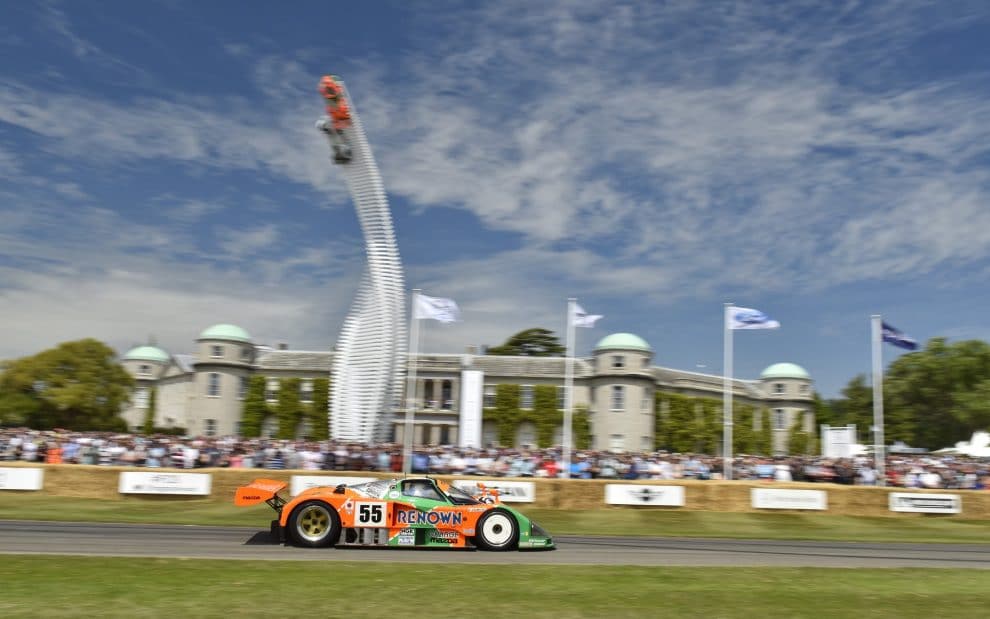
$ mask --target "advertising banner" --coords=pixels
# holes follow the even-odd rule
[[[453,485],[473,495],[481,494],[478,484],[482,484],[487,488],[499,490],[500,500],[507,503],[512,502],[528,503],[535,501],[535,484],[531,482],[509,481],[490,479],[459,479],[452,482]]]
[[[212,478],[210,474],[151,472],[121,472],[119,479],[119,493],[124,494],[206,495],[210,495]]]
[[[638,485],[625,484],[605,484],[605,503],[615,505],[636,505],[669,506],[681,507],[685,505],[685,490],[683,486]]]
[[[483,391],[483,372],[476,370],[463,370],[461,380],[461,396],[458,440],[460,448],[480,448],[482,444],[482,413]]]
[[[898,512],[936,513],[952,514],[961,513],[962,509],[961,495],[951,494],[928,494],[906,493],[889,493],[889,511]]]
[[[41,490],[43,486],[43,470],[40,468],[28,468],[0,467],[0,490]]]
[[[752,507],[760,509],[785,509],[808,510],[827,510],[827,492],[815,490],[777,489],[751,489],[751,495]]]

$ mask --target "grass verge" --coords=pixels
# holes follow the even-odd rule
[[[825,617],[984,617],[990,572],[981,570],[716,568],[652,568],[585,566],[512,566],[404,565],[190,560],[7,556],[0,564],[3,594],[0,598],[0,617],[224,617],[317,616],[364,617],[402,616],[421,611],[434,618],[471,616],[480,612],[492,617],[525,616],[529,618],[636,617],[704,617],[708,618]]]
[[[648,508],[568,510],[527,509],[521,505],[521,510],[555,535],[585,535],[693,537],[751,539],[799,539],[803,540],[954,543],[986,543],[990,538],[990,520],[967,520],[920,514],[916,517],[885,518],[881,517],[856,517],[809,513],[765,513],[687,512]],[[0,497],[0,519],[32,519],[37,520],[243,526],[266,529],[273,513],[266,505],[243,508],[211,500],[163,498],[129,498],[111,501],[48,496],[26,493],[2,493]]]

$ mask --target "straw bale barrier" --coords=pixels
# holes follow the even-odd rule
[[[536,501],[519,506],[550,509],[648,509],[684,511],[754,512],[758,511],[795,512],[799,510],[758,510],[752,507],[751,488],[819,490],[827,493],[827,511],[818,513],[855,516],[927,517],[931,514],[890,512],[888,494],[892,492],[914,492],[926,494],[954,494],[962,497],[962,513],[953,515],[937,515],[941,518],[990,519],[990,491],[948,490],[915,490],[813,483],[790,483],[747,481],[731,481],[577,480],[525,478],[512,480],[534,483]],[[380,474],[365,472],[244,469],[160,469],[83,465],[57,465],[11,462],[0,465],[4,467],[36,467],[44,470],[44,487],[38,493],[43,495],[102,499],[112,501],[173,500],[195,500],[215,502],[231,502],[236,488],[260,477],[290,482],[292,475],[386,477]],[[166,474],[179,473],[209,473],[212,477],[211,494],[207,497],[123,495],[118,492],[119,474],[125,471]],[[636,485],[681,486],[685,487],[685,506],[669,507],[605,505],[605,484],[628,484]],[[463,476],[436,476],[443,480],[463,479]],[[22,491],[0,491],[1,497]]]

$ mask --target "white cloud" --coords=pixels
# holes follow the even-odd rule
[[[431,217],[436,206],[465,210],[485,229],[512,239],[512,248],[454,258],[441,251],[410,268],[409,281],[431,294],[456,298],[465,312],[465,324],[430,331],[426,346],[455,351],[466,341],[495,343],[535,322],[559,329],[567,295],[633,298],[648,306],[722,296],[733,291],[801,293],[858,282],[940,272],[949,280],[956,266],[984,266],[990,253],[986,156],[990,109],[984,90],[964,79],[921,80],[896,65],[925,36],[974,18],[964,9],[935,21],[927,8],[897,3],[804,4],[770,8],[756,3],[499,3],[469,8],[466,15],[415,12],[431,28],[391,66],[365,59],[350,65],[367,69],[345,75],[374,147],[389,195],[411,202],[417,216]],[[111,176],[141,165],[180,162],[191,174],[251,172],[253,178],[305,193],[324,192],[340,213],[350,214],[342,180],[328,163],[328,148],[310,122],[319,112],[311,49],[259,58],[244,82],[250,90],[219,100],[186,91],[154,99],[123,92],[110,99],[33,88],[17,78],[0,78],[0,121],[30,134],[31,151],[0,145],[0,177],[16,184],[0,235],[0,252],[43,267],[37,280],[8,269],[0,280],[0,310],[76,326],[58,289],[78,279],[98,310],[120,319],[132,338],[147,328],[131,323],[103,288],[156,301],[133,313],[141,324],[175,322],[178,314],[192,317],[175,328],[187,342],[218,306],[239,313],[216,321],[268,324],[270,301],[280,323],[294,329],[341,317],[362,263],[359,240],[333,237],[295,246],[298,230],[285,218],[239,218],[217,227],[207,223],[229,203],[177,193],[155,203],[171,215],[170,225],[138,224],[104,204],[65,216],[52,197],[98,205],[84,182],[61,178],[48,189],[35,163],[79,160]],[[84,59],[101,53],[54,13],[52,24],[77,56]],[[243,63],[255,58],[252,46],[229,40],[219,46]],[[57,251],[28,237],[38,226],[60,242]],[[72,238],[71,231],[102,240],[100,248]],[[211,246],[192,233],[205,226]],[[321,290],[335,291],[326,308]],[[129,276],[109,268],[126,264]]]

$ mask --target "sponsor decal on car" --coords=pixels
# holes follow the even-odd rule
[[[396,545],[409,546],[415,545],[415,530],[411,528],[403,528],[396,536]]]
[[[457,541],[458,537],[456,531],[438,531],[440,530],[431,532],[431,538],[433,542],[453,543]]]
[[[434,526],[441,525],[454,526],[461,525],[463,520],[463,515],[459,513],[447,512],[421,512],[417,510],[399,510],[396,515],[396,524],[429,524]]]

